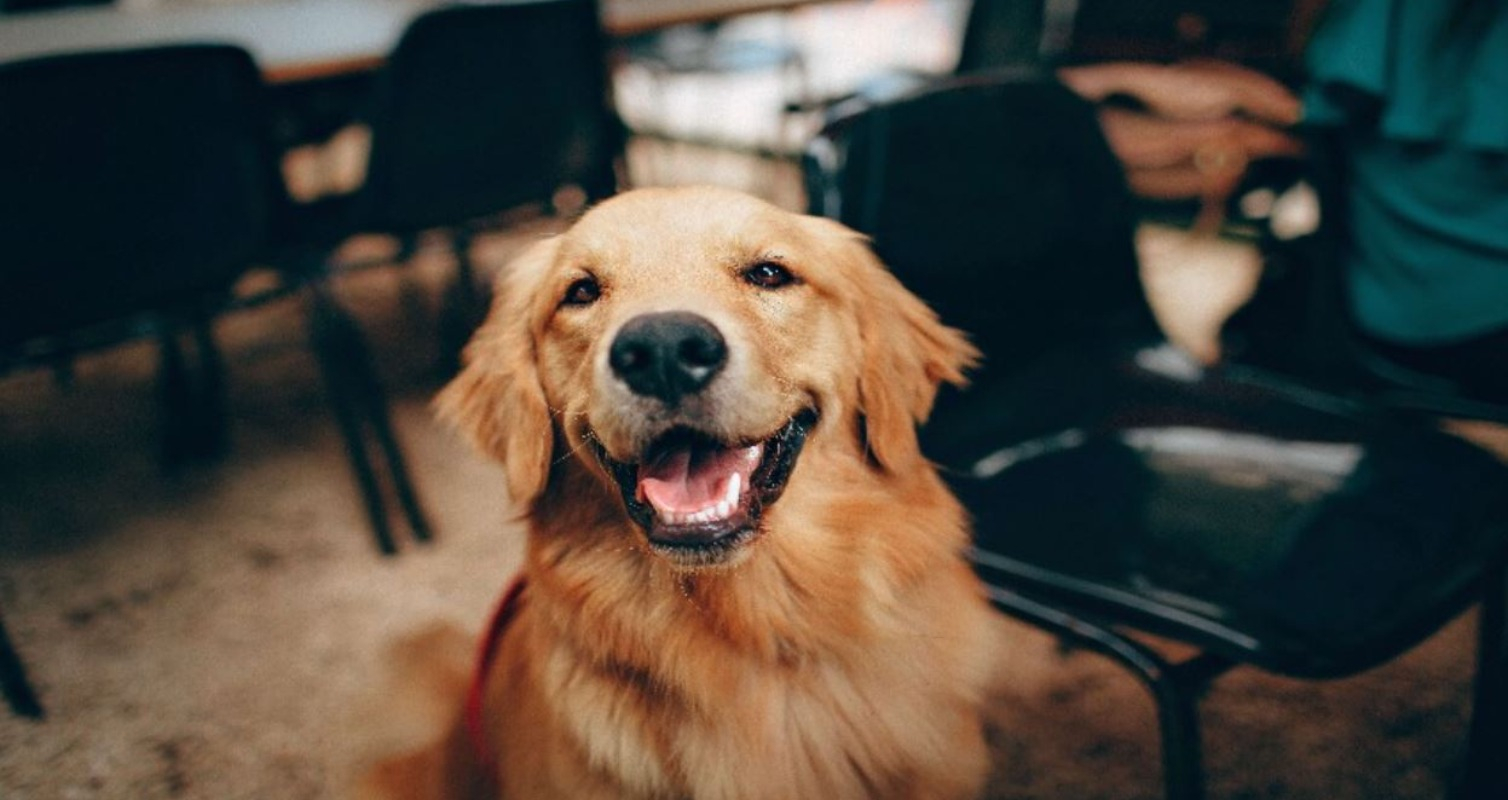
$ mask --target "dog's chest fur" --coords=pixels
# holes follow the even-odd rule
[[[643,669],[585,659],[568,646],[557,647],[542,663],[541,685],[567,735],[625,797],[766,798],[782,797],[857,798],[964,795],[944,789],[961,776],[949,773],[960,755],[945,750],[960,740],[960,730],[976,725],[977,690],[964,664],[939,663],[923,642],[891,643],[864,656],[855,647],[852,662],[768,663],[704,643],[704,657],[720,661],[714,680],[697,685],[672,685],[650,674],[675,675],[675,662],[699,657],[680,648],[697,648],[697,644],[667,642],[661,665]],[[695,668],[701,679],[712,673],[703,666]]]
[[[974,796],[986,762],[978,713],[990,658],[984,606],[953,573],[955,558],[934,566],[937,575],[898,589],[889,576],[856,569],[820,600],[760,573],[781,567],[762,562],[698,586],[665,586],[666,576],[628,575],[621,583],[641,585],[639,592],[623,593],[601,576],[621,572],[634,556],[621,548],[557,560],[531,607],[530,684],[547,705],[568,762],[592,764],[602,796],[718,800],[769,798],[958,798]]]

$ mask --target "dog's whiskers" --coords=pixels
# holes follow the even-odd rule
[[[586,443],[596,441],[599,445],[601,441],[588,426],[583,432],[583,442],[564,451],[552,461],[552,465],[558,465],[579,454]],[[561,408],[550,408],[550,414],[556,421],[557,427],[562,430],[567,429],[567,423],[573,418],[584,418],[588,415],[583,411],[572,411]]]
[[[558,465],[567,461],[581,453],[587,444],[584,440],[582,444],[571,447],[560,454],[552,463]]]

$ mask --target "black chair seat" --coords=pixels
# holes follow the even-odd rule
[[[1198,369],[1165,347],[1059,354],[1009,383],[976,389],[961,397],[985,410],[1045,408],[1024,396],[1043,387],[1090,386],[1089,403],[1045,406],[1073,419],[1017,419],[1010,430],[983,435],[960,402],[939,418],[933,452],[952,468],[951,482],[969,509],[981,520],[974,561],[985,580],[1095,617],[1125,621],[1142,630],[1180,639],[1230,659],[1299,678],[1341,677],[1385,662],[1426,638],[1477,596],[1486,566],[1499,562],[1508,540],[1508,467],[1474,446],[1433,429],[1400,425],[1256,373]],[[945,442],[956,421],[970,427],[960,443]]]

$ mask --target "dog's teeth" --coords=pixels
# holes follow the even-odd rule
[[[740,504],[741,496],[746,483],[741,473],[733,472],[726,481],[721,498],[715,502],[694,511],[680,511],[669,509],[655,508],[660,522],[665,525],[674,526],[701,524],[726,520],[732,517]]]
[[[742,489],[742,477],[740,473],[735,472],[729,478],[726,483],[723,496],[716,504],[704,510],[707,520],[724,520],[730,517],[738,504]]]
[[[758,443],[742,449],[739,454],[743,460],[751,469],[759,463],[763,456],[764,443]]]

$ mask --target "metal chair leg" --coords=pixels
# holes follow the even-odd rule
[[[1508,739],[1508,614],[1504,568],[1500,565],[1491,571],[1485,584],[1479,619],[1478,663],[1474,691],[1473,711],[1467,747],[1466,765],[1461,795],[1466,800],[1498,800],[1508,796],[1508,769],[1504,763],[1502,747]]]
[[[433,535],[426,516],[418,502],[417,496],[413,489],[400,453],[389,435],[383,439],[383,447],[388,450],[388,461],[399,503],[409,524],[411,533],[415,540],[421,542],[432,542]]]
[[[164,470],[172,471],[188,462],[213,460],[223,456],[228,446],[223,362],[213,335],[210,316],[200,312],[188,323],[174,315],[162,319],[157,331],[160,352],[159,383],[161,426],[161,460]],[[191,340],[193,346],[191,351],[184,345]]]
[[[1202,753],[1197,704],[1199,696],[1212,680],[1233,666],[1231,662],[1210,654],[1203,654],[1180,664],[1171,664],[1149,648],[1109,629],[1018,594],[988,586],[990,600],[1001,610],[1049,632],[1069,637],[1106,656],[1131,671],[1149,691],[1157,707],[1162,750],[1165,794],[1167,800],[1204,800]]]
[[[224,456],[228,448],[227,411],[224,363],[219,347],[214,337],[211,316],[201,313],[193,322],[192,329],[196,352],[199,377],[194,412],[195,425],[192,444],[195,456],[206,459],[217,459]]]
[[[364,441],[359,411],[356,406],[357,391],[352,385],[351,360],[357,357],[365,357],[365,351],[354,352],[353,337],[358,336],[353,323],[336,305],[325,286],[316,282],[311,290],[312,344],[329,397],[368,515],[379,550],[386,555],[395,554],[397,549],[385,509],[380,486]]]
[[[1233,667],[1235,663],[1210,653],[1202,653],[1185,661],[1170,665],[1161,659],[1157,672],[1143,673],[1143,682],[1155,696],[1158,705],[1163,748],[1164,771],[1168,798],[1201,798],[1205,795],[1201,728],[1197,705],[1212,681]]]
[[[404,457],[391,429],[387,407],[379,395],[373,400],[379,405],[369,417],[373,431],[388,467],[389,475],[399,504],[409,525],[411,535],[419,542],[429,542],[432,538],[431,529],[413,488]]]
[[[44,715],[44,710],[27,677],[24,667],[14,647],[4,624],[3,615],[0,615],[0,686],[8,705],[15,714],[32,719],[41,719]]]
[[[179,337],[176,322],[164,319],[158,331],[159,356],[158,379],[160,443],[160,459],[163,470],[172,472],[189,459],[192,450],[193,426],[190,419],[194,412],[191,386],[181,341]]]
[[[366,424],[370,429],[387,468],[387,474],[409,526],[411,534],[417,541],[426,542],[431,539],[431,531],[414,489],[403,454],[392,429],[390,409],[367,347],[354,323],[347,318],[344,324],[348,326],[344,344],[348,351],[344,361],[349,370],[353,400],[362,409]]]

